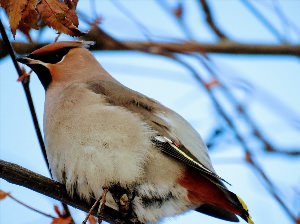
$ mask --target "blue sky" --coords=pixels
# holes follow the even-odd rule
[[[288,56],[239,56],[218,54],[209,56],[217,66],[220,76],[236,96],[247,105],[247,111],[257,122],[261,130],[271,142],[280,148],[286,149],[291,148],[300,150],[299,125],[297,130],[295,122],[291,124],[290,119],[300,122],[300,69],[299,58]],[[206,140],[210,133],[220,122],[205,91],[198,86],[188,71],[178,64],[165,58],[137,52],[106,52],[93,52],[103,67],[121,82],[130,87],[158,100],[176,111],[186,118]],[[0,61],[0,158],[17,164],[44,175],[49,175],[40,151],[23,91],[20,84],[16,82],[17,76],[10,60],[7,56]],[[247,203],[256,224],[273,223],[293,223],[265,189],[258,174],[254,172],[243,160],[243,151],[229,131],[217,147],[210,153],[215,168],[219,175],[232,184],[230,189],[242,197]],[[171,16],[159,7],[156,1],[144,0],[120,1],[146,29],[142,33],[140,27],[122,13],[109,1],[97,1],[97,13],[103,17],[101,27],[114,36],[122,40],[145,40],[145,33],[154,40],[185,39],[184,35]],[[267,154],[263,152],[260,144],[249,134],[249,130],[237,115],[232,113],[232,118],[248,139],[248,143],[256,158],[275,185],[283,199],[295,215],[300,213],[300,158]],[[278,43],[278,39],[259,22],[239,0],[211,0],[210,4],[215,13],[216,21],[232,40],[248,43]],[[26,209],[9,199],[0,202],[0,222],[21,224],[38,223],[51,223],[49,219]],[[203,15],[195,1],[184,1],[186,13],[184,21],[193,33],[193,38],[199,41],[212,42],[217,40],[205,23]],[[53,205],[59,203],[47,197],[42,196],[34,192],[0,180],[0,189],[11,192],[17,198],[48,213],[54,213]],[[271,0],[260,1],[251,1],[291,43],[300,43],[300,34],[285,26],[271,10]],[[228,223],[194,212],[190,212],[178,217],[167,219],[163,223],[220,224]],[[44,91],[36,76],[32,75],[30,84],[39,120],[42,126]],[[293,23],[297,24],[299,20],[300,1],[292,0],[280,0],[279,3],[284,12]],[[236,87],[235,81],[242,78],[255,87],[251,93],[245,93]],[[187,61],[209,80],[208,74],[195,59],[184,57]],[[87,1],[80,0],[78,9],[89,15],[93,14]],[[42,35],[43,41],[53,41],[55,33],[52,29]],[[85,214],[72,208],[72,213],[80,224]],[[228,102],[218,95],[224,107],[228,108]],[[173,7],[180,1],[165,1]],[[16,39],[25,40],[19,32]],[[88,28],[83,22],[80,27],[84,30]],[[62,39],[71,39],[62,35]],[[1,18],[6,18],[2,11]]]

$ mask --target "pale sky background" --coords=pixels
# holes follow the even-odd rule
[[[300,149],[300,69],[299,58],[291,56],[243,56],[211,54],[211,58],[217,66],[222,79],[239,99],[247,105],[248,113],[256,119],[262,131],[274,145],[281,149]],[[156,99],[178,112],[190,122],[206,141],[213,129],[220,122],[205,91],[199,87],[186,69],[174,62],[160,56],[154,56],[136,52],[118,52],[101,51],[93,53],[106,70],[127,86]],[[49,176],[48,172],[38,145],[26,100],[20,83],[16,83],[17,75],[9,57],[0,60],[0,158],[20,165],[38,173]],[[274,223],[287,224],[292,222],[262,184],[261,179],[243,160],[243,151],[229,131],[220,141],[222,142],[210,153],[216,172],[233,185],[228,188],[241,196],[246,202],[256,224]],[[145,40],[144,32],[154,40],[185,39],[184,35],[176,24],[173,18],[160,8],[156,1],[146,0],[137,0],[117,1],[127,8],[147,30],[143,32],[135,23],[119,11],[110,0],[96,1],[96,12],[104,18],[101,27],[115,37],[124,40]],[[238,116],[232,114],[232,119],[237,122],[243,134],[249,138],[248,143],[256,158],[277,188],[286,203],[296,216],[300,214],[300,157],[293,157],[264,153],[261,146],[249,135],[249,131]],[[218,24],[232,40],[248,43],[279,43],[275,36],[260,23],[239,0],[209,0]],[[28,224],[33,223],[51,223],[50,219],[31,211],[8,198],[0,202],[0,223]],[[216,38],[205,23],[204,17],[194,0],[183,1],[186,10],[184,20],[191,30],[196,40],[206,42],[214,42]],[[53,205],[59,202],[24,188],[0,180],[0,189],[11,192],[13,196],[26,203],[47,213],[54,214]],[[296,32],[281,21],[274,12],[271,0],[252,0],[251,2],[263,13],[286,39],[290,43],[300,43],[300,29]],[[230,223],[194,212],[189,212],[177,217],[167,219],[162,223],[175,224],[221,224]],[[32,74],[30,86],[39,120],[42,126],[44,91],[36,76]],[[300,20],[300,0],[276,0],[289,20],[297,26]],[[232,84],[239,78],[245,79],[254,87],[254,91],[248,94],[238,89]],[[94,15],[88,1],[80,0],[78,9],[88,15]],[[202,66],[194,59],[184,58],[207,78],[208,76]],[[53,41],[56,33],[50,29],[40,37],[45,41]],[[71,211],[77,222],[81,223],[85,214],[73,208]],[[172,7],[181,1],[166,1]],[[217,95],[227,109],[228,103]],[[18,33],[16,38],[25,40],[22,34]],[[0,17],[7,22],[3,10]],[[82,22],[81,29],[86,30],[87,26]],[[70,38],[62,35],[61,40]]]

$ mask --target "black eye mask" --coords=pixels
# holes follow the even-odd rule
[[[39,55],[30,54],[26,57],[33,59],[42,61],[42,62],[54,64],[60,62],[65,55],[73,48],[71,47],[65,47],[67,48],[63,48],[50,53],[48,53],[44,55],[43,54]]]

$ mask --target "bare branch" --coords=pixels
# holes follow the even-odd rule
[[[112,3],[119,11],[130,19],[136,26],[141,32],[148,41],[150,41],[151,40],[150,35],[151,37],[151,32],[141,23],[139,21],[125,6],[120,2],[122,1],[118,1],[114,0],[116,1],[111,1],[111,5]]]
[[[208,52],[206,53],[213,53],[236,54],[253,54],[260,55],[258,54],[277,55],[300,55],[300,45],[268,45],[246,44],[240,44],[232,42],[230,43],[211,44],[207,43],[202,43],[190,41],[189,42],[177,43],[171,43],[155,42],[151,43],[147,42],[124,42],[125,45],[131,48],[138,49],[152,48],[155,49],[163,49],[164,51],[168,51],[176,53],[201,52],[200,53]]]
[[[19,185],[27,188],[52,198],[60,201],[83,211],[88,212],[94,201],[90,203],[81,200],[75,194],[73,198],[68,195],[66,190],[65,185],[33,172],[15,164],[0,160],[0,177],[11,183]],[[129,220],[124,220],[119,212],[105,205],[103,215],[104,220],[113,224],[130,224]],[[96,215],[96,210],[91,214]]]
[[[171,42],[119,42],[123,45],[118,45],[114,44],[110,39],[109,43],[108,40],[99,40],[100,38],[96,36],[95,38],[96,44],[91,50],[128,50],[157,51],[169,51],[175,53],[192,53],[190,52],[209,53],[234,54],[236,55],[240,54],[259,55],[271,55],[275,56],[279,55],[283,55],[300,56],[300,45],[267,45],[249,44],[227,43],[222,43],[216,44],[193,42],[192,41],[179,43]],[[14,49],[16,53],[21,54],[26,54],[31,52],[36,49],[50,43],[34,43],[16,42],[12,43]],[[6,57],[8,53],[5,48],[3,48],[4,45],[2,40],[0,40],[0,58]],[[92,38],[88,38],[89,40]]]
[[[205,14],[207,23],[214,32],[221,40],[225,40],[228,39],[226,35],[222,32],[216,24],[212,16],[212,14],[209,6],[206,1],[207,0],[200,0],[201,5]]]
[[[267,18],[253,5],[250,1],[246,0],[239,1],[244,4],[247,9],[265,26],[279,41],[283,43],[287,42],[283,36]]]
[[[53,218],[51,219],[55,218],[55,217],[51,215],[46,213],[34,208],[27,204],[21,201],[10,194],[8,194],[9,199],[10,198],[19,204],[31,210],[40,214],[49,218]]]

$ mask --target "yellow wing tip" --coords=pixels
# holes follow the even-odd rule
[[[242,199],[242,197],[241,199],[238,195],[237,197],[242,206],[248,213],[247,220],[248,224],[254,224],[254,223],[248,211],[248,208],[246,204]]]

